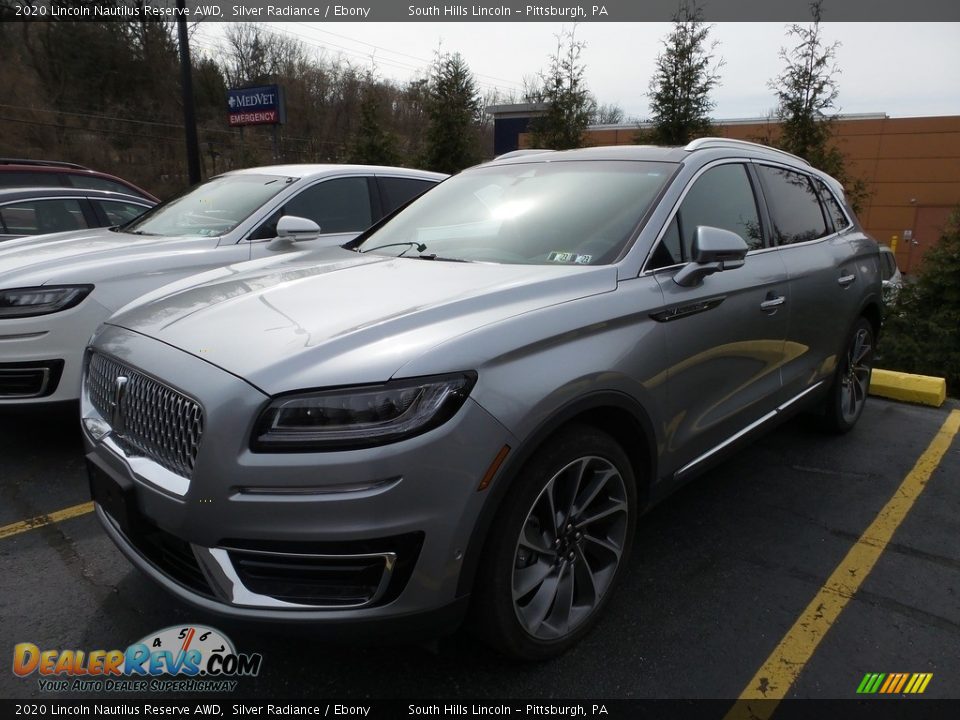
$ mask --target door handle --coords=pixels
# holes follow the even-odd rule
[[[786,296],[779,296],[773,297],[771,292],[767,299],[760,304],[760,309],[764,311],[774,310],[778,307],[784,304],[786,300]]]
[[[856,274],[848,274],[846,275],[841,275],[838,279],[838,284],[842,287],[846,287],[853,283],[856,279]]]

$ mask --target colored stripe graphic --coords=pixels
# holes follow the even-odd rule
[[[859,694],[922,694],[932,678],[932,673],[866,673],[855,691]]]

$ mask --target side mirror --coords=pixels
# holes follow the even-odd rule
[[[698,225],[692,247],[692,261],[683,267],[673,278],[674,282],[683,287],[693,287],[699,285],[705,276],[721,271],[735,269],[743,266],[749,248],[743,239],[736,233],[718,228]]]
[[[297,216],[282,216],[277,223],[277,237],[291,241],[306,240],[316,239],[321,233],[321,228],[317,223],[309,219]]]

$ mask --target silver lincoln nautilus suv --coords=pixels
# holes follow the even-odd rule
[[[626,568],[638,515],[743,441],[798,409],[812,410],[835,432],[851,429],[863,410],[880,319],[881,285],[878,245],[859,228],[837,182],[796,157],[755,144],[703,138],[682,148],[619,147],[522,154],[476,167],[451,178],[345,246],[282,264],[231,266],[180,282],[130,305],[99,328],[87,350],[82,413],[93,495],[104,529],[134,564],[176,596],[203,608],[237,617],[317,623],[348,631],[389,621],[435,628],[469,621],[507,654],[534,659],[557,654],[585,635]]]

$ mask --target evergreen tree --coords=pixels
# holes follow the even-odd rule
[[[430,170],[447,173],[455,173],[480,161],[479,125],[482,103],[472,74],[460,53],[448,54],[438,53],[431,74],[427,104],[428,127],[426,132],[425,165]]]
[[[786,34],[796,42],[793,48],[781,48],[780,55],[785,64],[783,72],[769,83],[777,98],[776,118],[779,122],[779,135],[764,140],[809,161],[812,165],[833,176],[842,183],[855,210],[865,201],[867,194],[865,183],[848,175],[845,165],[846,158],[833,141],[838,91],[836,78],[840,71],[836,64],[836,52],[840,43],[825,44],[821,28],[822,0],[817,0],[810,5],[813,22],[806,26],[795,24],[788,26]]]
[[[583,143],[583,135],[595,109],[595,101],[588,91],[584,78],[585,67],[579,59],[586,43],[575,40],[574,31],[557,36],[557,51],[550,59],[550,70],[540,76],[542,84],[529,99],[547,103],[546,113],[531,121],[532,145],[537,148],[566,149],[581,147]]]
[[[348,158],[351,163],[378,165],[395,165],[399,162],[396,137],[384,128],[382,105],[379,86],[369,78],[363,88],[359,111],[359,123],[349,148]]]
[[[711,26],[704,24],[702,8],[685,2],[673,19],[673,29],[663,42],[664,50],[657,56],[655,73],[650,81],[648,96],[651,102],[653,128],[638,140],[662,145],[683,145],[695,138],[708,135],[710,126],[709,116],[716,104],[710,97],[711,92],[719,83],[719,69],[723,64],[722,59],[715,62],[713,53],[716,43],[710,43],[708,39]]]
[[[953,397],[960,395],[960,207],[951,215],[938,244],[925,253],[917,280],[904,286],[889,309],[878,347],[878,363],[887,369],[945,377],[949,394]]]

